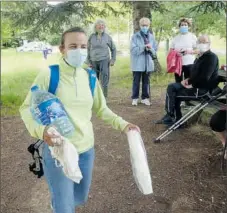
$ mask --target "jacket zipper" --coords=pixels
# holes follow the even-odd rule
[[[75,68],[73,75],[74,82],[75,86],[75,90],[76,96],[77,98],[77,88],[76,75],[76,70]]]

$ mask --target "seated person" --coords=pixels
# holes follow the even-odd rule
[[[223,109],[218,111],[211,117],[210,124],[211,129],[216,132],[222,143],[223,147],[225,146],[227,134],[227,125],[226,121],[227,111],[226,111],[227,109]],[[224,158],[227,159],[227,150],[225,150],[225,153]]]
[[[191,68],[190,77],[184,80],[179,83],[172,83],[168,85],[165,103],[165,109],[167,114],[160,120],[155,122],[157,124],[161,124],[172,125],[182,117],[181,108],[180,109],[181,100],[186,96],[195,96],[204,94],[218,86],[218,73],[219,63],[218,58],[210,49],[210,38],[206,35],[201,35],[198,39],[197,47],[200,53]],[[176,97],[181,97],[181,99]]]

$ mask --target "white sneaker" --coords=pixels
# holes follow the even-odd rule
[[[151,104],[149,100],[150,99],[144,99],[140,101],[142,102],[140,103],[146,104],[144,105],[150,106]]]
[[[137,106],[138,104],[138,99],[133,99],[132,104],[133,106]]]

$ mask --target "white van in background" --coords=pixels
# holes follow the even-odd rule
[[[16,48],[17,52],[40,52],[46,49],[47,51],[48,49],[48,53],[52,53],[53,48],[52,47],[49,43],[43,42],[34,41],[34,42],[25,43],[25,44],[21,46]]]

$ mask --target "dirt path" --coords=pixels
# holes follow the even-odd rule
[[[154,125],[150,121],[157,119],[162,115],[163,103],[163,98],[160,102],[160,96],[153,97],[153,104],[150,108],[140,105],[137,107],[132,107],[129,98],[129,94],[123,90],[116,93],[112,93],[109,105],[112,110],[122,116],[127,120],[140,126],[145,144],[151,169],[154,191],[154,195],[144,196],[140,193],[135,184],[132,175],[127,141],[126,136],[106,125],[101,121],[94,118],[94,124],[96,140],[95,146],[96,150],[96,156],[93,181],[89,198],[87,205],[79,209],[77,213],[197,213],[227,213],[227,179],[221,176],[219,160],[214,154],[218,148],[219,144],[214,137],[208,128],[198,126],[179,130],[170,135],[166,140],[159,144],[154,144],[151,139],[158,135],[164,130],[164,126]],[[26,148],[32,140],[25,129],[23,124],[19,117],[4,117],[2,121],[1,166],[1,212],[6,213],[51,213],[49,202],[50,199],[48,190],[44,179],[38,180],[28,171],[28,164],[31,160]]]

